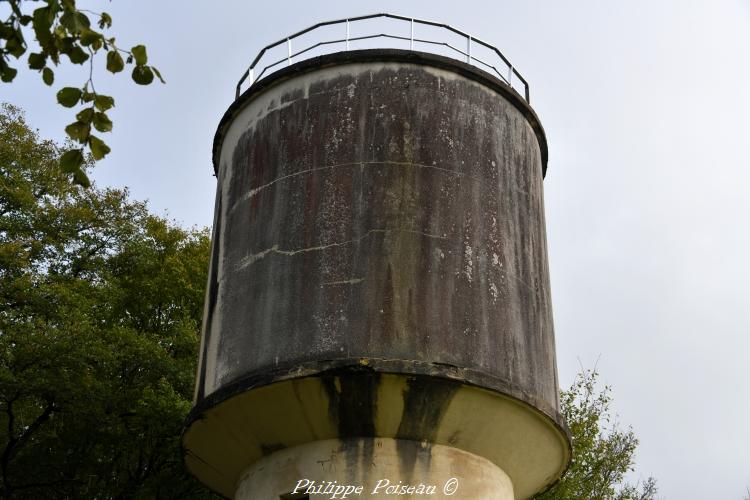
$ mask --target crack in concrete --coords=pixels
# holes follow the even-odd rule
[[[282,249],[276,244],[269,248],[257,253],[251,254],[241,259],[236,268],[237,270],[241,270],[266,257],[269,253],[273,253],[290,256],[302,253],[324,250],[329,248],[358,243],[367,237],[374,233],[402,232],[420,235],[425,237],[443,240],[447,240],[447,237],[435,235],[418,231],[403,229],[371,229],[359,237],[354,239],[341,242],[336,242],[328,244],[292,250],[286,250]]]
[[[290,178],[314,172],[342,167],[377,165],[385,165],[404,166],[433,169],[453,175],[464,177],[464,173],[451,170],[433,165],[428,165],[410,162],[382,161],[366,161],[362,162],[353,162],[343,163],[307,169],[279,177],[265,184],[252,189],[238,199],[231,208],[230,213],[234,211],[241,203],[253,198],[259,192],[277,183]],[[469,176],[472,181],[479,182],[479,180]]]
[[[343,285],[356,284],[360,283],[364,281],[364,278],[351,278],[353,279],[346,280],[327,282],[321,283],[321,286],[328,286]]]

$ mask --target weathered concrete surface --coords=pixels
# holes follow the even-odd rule
[[[489,500],[513,500],[513,486],[508,475],[488,460],[455,448],[423,442],[388,439],[361,438],[346,440],[325,440],[278,451],[257,462],[243,473],[234,498],[238,500],[277,499],[296,491],[297,494],[308,492],[311,499],[330,499],[336,493],[336,498],[363,499],[412,498]],[[416,457],[413,468],[403,468],[404,454]]]
[[[547,416],[514,398],[503,396],[496,392],[461,383],[462,373],[456,373],[453,379],[436,376],[437,372],[419,376],[399,374],[421,366],[369,360],[367,365],[347,366],[321,372],[318,366],[296,370],[285,374],[285,380],[259,385],[213,404],[212,398],[183,436],[187,468],[214,489],[227,496],[234,494],[244,470],[277,451],[325,440],[340,438],[353,439],[364,436],[392,437],[397,443],[423,442],[455,448],[490,461],[512,479],[515,498],[527,498],[554,482],[567,464],[569,452],[566,436]],[[399,454],[401,473],[418,479],[423,472],[413,448],[403,445]],[[352,474],[367,474],[366,460],[352,465]]]
[[[411,403],[419,409],[409,429],[411,439],[428,439],[455,396],[447,384],[431,384],[424,376],[455,380],[517,398],[531,421],[542,416],[557,439],[554,453],[539,457],[538,476],[523,479],[515,494],[521,499],[548,485],[564,468],[570,455],[564,425],[559,413],[542,194],[546,147],[541,126],[530,108],[508,88],[474,68],[438,57],[398,51],[364,51],[326,56],[294,66],[267,79],[233,105],[218,130],[215,154],[218,182],[213,246],[196,401],[184,442],[188,455],[204,461],[196,426],[199,418],[224,426],[221,405],[244,392],[298,377],[318,377],[325,404],[338,404],[334,437],[378,436],[378,407],[363,397],[361,386],[347,385],[353,378],[341,375],[338,387],[326,386],[326,372],[367,364],[376,373],[419,374],[419,386],[398,391],[402,409]],[[257,460],[256,454],[302,443],[260,430],[247,441],[256,449],[238,460]],[[369,394],[379,393],[379,376],[366,378]],[[312,440],[329,434],[310,432]],[[272,412],[267,407],[242,411]],[[467,407],[481,413],[482,405]]]

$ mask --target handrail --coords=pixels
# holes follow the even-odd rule
[[[473,36],[443,23],[401,16],[388,13],[379,13],[368,15],[320,22],[264,47],[256,56],[237,84],[236,88],[235,99],[240,96],[242,84],[249,78],[251,86],[264,77],[267,71],[284,62],[291,66],[292,59],[318,47],[334,44],[345,44],[346,50],[350,49],[350,42],[378,38],[387,38],[406,41],[410,42],[409,49],[413,51],[415,42],[419,44],[444,46],[463,56],[466,63],[477,63],[491,70],[513,90],[513,75],[523,84],[525,101],[530,102],[528,83],[504,55],[496,47]],[[375,18],[386,18],[410,22],[411,32],[411,37],[383,33],[354,37],[350,37],[350,23]],[[339,24],[346,24],[346,38],[318,42],[297,52],[292,53],[292,40],[321,27]],[[417,38],[414,37],[414,24],[420,24],[444,29],[466,38],[467,43],[465,52],[447,42]],[[472,46],[473,42],[493,51],[507,68],[507,77],[495,66],[472,55]],[[255,77],[255,68],[268,51],[283,44],[287,44],[287,56],[268,64]]]

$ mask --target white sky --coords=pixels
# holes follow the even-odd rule
[[[188,225],[211,225],[214,190],[210,153],[215,126],[232,99],[236,81],[261,47],[318,21],[385,11],[446,22],[499,46],[531,84],[531,102],[546,128],[551,153],[545,191],[560,383],[567,387],[580,367],[598,367],[604,381],[613,387],[614,407],[622,424],[632,425],[640,441],[636,475],[657,477],[662,497],[672,499],[742,498],[750,482],[750,266],[747,255],[750,244],[747,146],[750,127],[750,0],[472,2],[468,1],[381,1],[271,2],[223,1],[219,2],[122,0],[113,2],[90,0],[79,5],[112,13],[120,45],[147,44],[150,58],[167,79],[167,86],[136,87],[123,75],[111,79],[100,67],[95,76],[98,91],[115,95],[114,130],[106,140],[114,150],[92,175],[99,185],[129,186],[134,197]],[[20,74],[14,85],[0,87],[0,99],[21,106],[42,136],[59,139],[74,114],[56,105],[54,95],[36,74]],[[84,70],[60,72],[55,86],[83,84],[87,75]]]

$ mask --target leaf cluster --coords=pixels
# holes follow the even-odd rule
[[[627,473],[633,471],[634,453],[638,445],[638,440],[631,428],[621,429],[610,413],[611,391],[610,387],[598,388],[598,373],[594,370],[583,370],[577,376],[569,389],[561,391],[560,406],[571,432],[573,449],[570,467],[561,480],[544,494],[537,496],[537,500],[653,500],[657,492],[656,481],[651,477],[639,484],[630,484],[624,479]]]
[[[11,498],[210,498],[210,494],[184,473],[178,439],[190,403],[198,344],[210,240],[206,231],[186,230],[150,213],[145,204],[131,201],[126,190],[85,188],[71,184],[56,166],[62,149],[50,141],[42,141],[25,123],[19,110],[6,105],[0,111],[0,497]]]
[[[54,84],[55,74],[52,68],[57,66],[67,58],[71,64],[81,65],[89,62],[89,76],[81,88],[65,87],[57,92],[57,102],[68,109],[83,104],[83,109],[77,112],[75,121],[65,128],[67,135],[81,146],[66,152],[60,159],[60,166],[63,172],[72,175],[73,181],[79,185],[88,186],[90,182],[84,171],[85,149],[89,150],[94,159],[99,160],[109,153],[110,149],[101,138],[92,133],[92,128],[102,133],[112,130],[112,123],[106,112],[115,105],[113,97],[97,93],[93,81],[93,62],[98,53],[106,53],[106,69],[112,73],[120,73],[128,63],[133,65],[131,77],[136,84],[145,85],[152,83],[155,77],[164,82],[160,72],[153,66],[148,65],[146,46],[136,45],[127,51],[117,46],[115,38],[105,34],[105,30],[112,27],[112,17],[105,12],[97,13],[77,8],[75,0],[45,0],[41,2],[31,2],[19,0],[5,0],[10,7],[10,14],[5,21],[0,22],[0,80],[8,83],[14,80],[18,72],[13,60],[20,60],[30,49],[26,39],[33,36],[38,46],[36,51],[28,53],[27,62],[29,69],[40,72],[43,82],[49,86]],[[24,9],[28,4],[44,4],[34,10]]]

